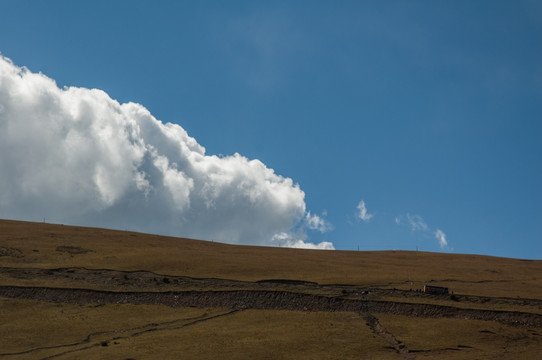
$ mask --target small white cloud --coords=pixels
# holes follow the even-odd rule
[[[448,242],[447,242],[445,233],[442,230],[438,229],[437,229],[434,235],[435,235],[435,237],[439,242],[440,248],[442,249],[447,247],[448,246]]]
[[[373,218],[374,214],[372,214],[368,213],[365,202],[362,200],[361,200],[358,205],[357,208],[358,210],[357,217],[362,220],[366,222],[368,222]]]
[[[424,231],[428,230],[428,226],[420,215],[413,215],[409,213],[408,212],[406,216],[413,232],[414,231],[419,230]]]
[[[296,236],[291,233],[287,233],[283,232],[275,235],[272,240],[273,240],[274,246],[296,248],[310,249],[327,250],[334,250],[335,248],[331,242],[321,242],[316,244],[314,243],[306,242],[304,238],[306,236],[303,234],[299,234]]]
[[[428,237],[432,233],[438,241],[441,249],[445,249],[452,250],[448,247],[448,243],[446,239],[446,234],[442,230],[437,228],[433,234],[433,229],[426,224],[424,220],[420,215],[407,213],[406,216],[406,221],[403,221],[405,218],[401,215],[395,217],[395,223],[399,225],[403,226],[403,224],[410,227],[412,231],[421,231],[423,237]]]
[[[333,229],[331,228],[333,228],[331,224],[321,217],[308,211],[305,217],[305,223],[308,229],[318,231],[322,233],[326,232]]]

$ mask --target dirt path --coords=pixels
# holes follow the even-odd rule
[[[179,291],[157,292],[117,292],[67,288],[0,286],[0,297],[26,299],[59,303],[86,304],[120,304],[124,303],[137,304],[156,304],[177,307],[185,307],[214,308],[223,307],[240,310],[247,309],[288,310],[301,311],[341,311],[361,313],[377,313],[403,315],[414,317],[451,318],[474,320],[497,321],[510,325],[542,327],[542,315],[523,312],[469,309],[427,304],[366,300],[347,299],[335,296],[327,296],[285,291],[251,290],[211,291]]]
[[[132,328],[124,329],[117,329],[112,331],[91,333],[78,342],[45,347],[34,348],[20,352],[6,353],[0,353],[0,357],[31,354],[45,350],[64,349],[64,351],[46,357],[41,360],[47,360],[59,357],[71,353],[83,351],[94,347],[107,346],[119,340],[140,336],[152,332],[171,331],[180,329],[203,322],[234,314],[239,310],[231,310],[229,311],[219,311],[215,313],[206,313],[200,316],[191,318],[185,318],[159,323],[152,323]]]
[[[137,328],[122,330],[117,330],[105,333],[90,334],[87,338],[88,339],[97,335],[108,335],[105,340],[94,340],[92,344],[78,348],[69,350],[46,357],[40,360],[50,360],[71,353],[83,351],[93,347],[104,346],[109,346],[109,344],[119,340],[140,336],[151,332],[170,331],[177,330],[203,322],[230,315],[231,315],[239,311],[237,310],[233,310],[212,315],[206,314],[201,317],[190,319],[181,319],[157,324],[155,323]],[[120,332],[128,333],[125,335],[116,335]],[[112,337],[113,333],[117,336]]]
[[[372,330],[373,332],[381,337],[393,347],[397,353],[401,354],[404,360],[415,360],[414,355],[410,354],[405,344],[400,341],[381,324],[376,317],[369,313],[361,313],[361,315],[365,320],[367,324]]]

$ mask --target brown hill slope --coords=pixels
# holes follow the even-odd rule
[[[327,251],[241,246],[101,229],[0,220],[0,337],[0,359],[52,358],[149,359],[159,356],[165,358],[355,358],[398,359],[429,358],[457,359],[502,358],[536,358],[542,351],[542,262],[482,256],[393,251],[371,252]],[[454,295],[428,295],[417,292],[425,284],[448,286]]]
[[[148,270],[159,274],[252,281],[267,279],[285,279],[309,281],[327,284],[344,284],[404,289],[420,288],[426,283],[437,283],[448,287],[457,293],[505,297],[542,298],[542,261],[490,257],[486,256],[398,251],[366,252],[309,250],[231,245],[210,242],[110,230],[2,220],[0,224],[0,264],[4,267],[23,267],[46,268],[81,267],[97,269],[136,270]]]

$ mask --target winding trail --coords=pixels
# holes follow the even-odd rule
[[[131,338],[143,335],[151,332],[168,331],[177,330],[203,322],[234,314],[239,310],[230,310],[230,311],[207,314],[207,313],[197,317],[185,318],[159,323],[152,323],[132,328],[109,331],[91,333],[81,340],[73,343],[42,347],[33,348],[25,351],[8,353],[0,353],[0,357],[6,356],[23,355],[29,354],[44,350],[65,349],[69,349],[46,357],[41,360],[52,359],[67,354],[86,350],[90,348],[102,346],[107,346],[112,342],[117,340]]]

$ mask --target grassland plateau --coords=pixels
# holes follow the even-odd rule
[[[110,230],[4,220],[0,220],[0,359],[264,359],[542,359],[542,261],[490,257],[486,256],[398,251],[367,252],[359,251],[329,251],[243,246]],[[454,294],[432,295],[418,291],[425,285],[447,286]]]

